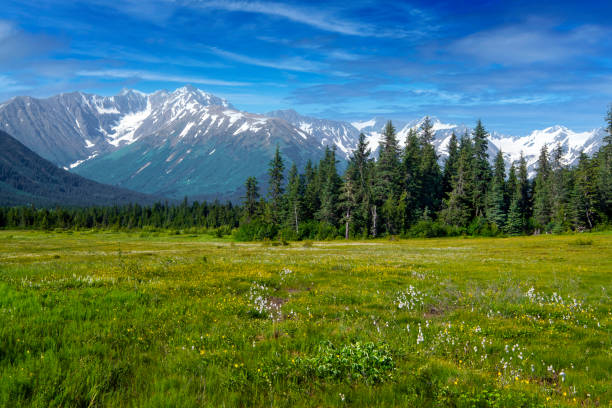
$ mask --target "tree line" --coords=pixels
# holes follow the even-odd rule
[[[193,202],[189,204],[186,198],[181,204],[158,203],[148,206],[133,204],[118,206],[95,207],[81,208],[77,207],[71,208],[58,207],[52,208],[37,208],[33,206],[9,207],[0,208],[0,228],[13,229],[40,229],[45,230],[58,229],[95,229],[134,230],[166,230],[175,231],[188,230],[194,232],[213,230],[215,234],[222,235],[231,233],[232,229],[238,226],[242,211],[241,206],[235,206],[230,202],[222,204],[218,202],[208,203]]]
[[[589,230],[612,222],[612,107],[606,118],[608,134],[598,152],[591,157],[582,152],[577,165],[570,168],[562,162],[563,146],[544,146],[540,152],[533,179],[529,178],[524,155],[507,170],[502,151],[498,152],[491,167],[488,152],[488,134],[480,120],[471,132],[458,136],[453,133],[448,144],[448,156],[441,167],[433,144],[434,136],[432,121],[427,117],[420,127],[409,131],[404,148],[401,148],[391,120],[385,126],[377,160],[373,156],[362,133],[343,175],[338,175],[335,149],[326,148],[324,156],[317,165],[309,161],[301,175],[293,164],[285,180],[285,163],[278,150],[269,164],[267,196],[260,196],[258,179],[250,177],[246,180],[243,213],[236,236],[245,240],[273,238],[296,239],[362,238],[385,236],[422,236],[523,234]]]

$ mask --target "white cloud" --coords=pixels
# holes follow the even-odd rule
[[[583,26],[567,31],[556,30],[548,24],[538,20],[519,25],[508,26],[475,33],[452,43],[448,49],[452,53],[472,56],[483,62],[506,65],[541,63],[559,63],[583,55],[587,55],[601,45],[601,41],[612,36],[610,29],[589,25]]]
[[[208,47],[209,51],[214,54],[231,60],[246,64],[271,68],[284,70],[288,70],[302,72],[314,72],[322,69],[322,64],[297,57],[279,60],[277,61],[260,59],[224,50],[214,47]]]
[[[236,12],[246,12],[266,15],[284,18],[294,22],[305,24],[318,29],[325,31],[348,35],[366,37],[404,37],[408,34],[403,30],[399,29],[381,29],[369,24],[347,20],[331,14],[321,12],[319,9],[305,8],[274,2],[226,1],[213,0],[209,1],[199,1],[198,5],[203,8],[222,10]]]

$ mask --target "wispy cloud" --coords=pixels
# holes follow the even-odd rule
[[[347,35],[365,37],[405,37],[408,33],[400,28],[395,29],[381,28],[365,23],[344,19],[334,14],[326,13],[312,7],[301,7],[285,4],[273,2],[245,1],[225,1],[213,0],[211,1],[201,1],[194,3],[203,8],[229,11],[234,12],[244,12],[260,14],[287,19],[291,21],[303,24],[325,31]]]
[[[11,78],[4,75],[0,74],[0,89],[2,89],[2,93],[7,93],[25,90],[30,89],[30,87],[26,85],[17,82]]]
[[[45,55],[54,50],[60,48],[63,44],[56,39],[45,35],[36,34],[36,35],[25,32],[12,22],[5,20],[0,20],[0,61],[3,69],[10,65],[19,65],[23,59],[28,57]]]
[[[205,78],[177,75],[158,73],[146,71],[134,70],[126,70],[114,69],[112,70],[84,70],[76,72],[78,76],[86,77],[115,78],[128,79],[133,78],[150,81],[199,84],[218,86],[247,86],[251,83],[246,82],[229,81]]]
[[[227,59],[246,64],[284,70],[303,72],[314,72],[319,71],[324,68],[324,65],[317,62],[312,61],[299,57],[295,57],[277,60],[269,60],[252,57],[224,50],[214,47],[208,47],[209,52]]]
[[[2,20],[0,20],[0,41],[3,41],[14,34],[16,31],[14,24],[8,21]]]
[[[612,38],[612,30],[600,26],[590,25],[583,25],[570,30],[562,30],[556,29],[543,20],[538,20],[516,25],[501,27],[475,33],[454,42],[447,48],[450,53],[472,56],[483,62],[504,65],[524,65],[536,63],[560,63],[582,55],[587,55],[601,48],[606,48],[606,40],[610,49],[608,38]]]

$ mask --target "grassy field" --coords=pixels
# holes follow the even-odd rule
[[[169,406],[452,406],[465,407],[506,406],[612,406],[612,237],[610,233],[487,239],[441,239],[390,241],[292,243],[288,246],[236,243],[207,236],[179,236],[93,232],[58,233],[0,231],[0,406]]]

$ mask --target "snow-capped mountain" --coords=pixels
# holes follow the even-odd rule
[[[598,128],[588,132],[579,133],[562,126],[554,126],[541,130],[536,130],[525,136],[506,136],[490,130],[488,153],[492,161],[500,149],[503,153],[508,166],[519,159],[522,151],[526,159],[530,175],[534,174],[535,166],[541,150],[544,145],[548,146],[549,152],[560,143],[564,153],[562,160],[564,164],[571,166],[576,164],[582,150],[589,155],[593,154],[599,149],[607,131],[603,128]],[[452,132],[459,138],[467,132],[471,135],[472,129],[464,124],[459,125],[442,123],[439,119],[431,117],[435,135],[434,144],[442,162],[448,154],[448,145]],[[365,134],[368,145],[372,152],[376,152],[383,138],[382,131],[387,121],[380,118],[375,118],[368,121],[351,123],[354,127]],[[406,138],[410,129],[419,130],[424,118],[407,122],[395,121],[393,123],[397,130],[397,135],[400,146],[404,147]]]
[[[250,174],[261,178],[265,176],[268,163],[277,145],[288,162],[303,166],[308,159],[318,160],[321,155],[320,141],[282,119],[238,111],[225,100],[187,85],[173,92],[159,91],[149,94],[126,90],[115,96],[107,97],[78,93],[60,95],[47,99],[15,98],[0,107],[1,126],[11,130],[17,139],[44,157],[79,174],[98,181],[171,197],[232,194]]]
[[[289,110],[280,110],[269,112],[265,115],[272,117],[280,118],[284,120],[318,140],[322,147],[329,146],[336,146],[340,158],[349,159],[358,139],[359,131],[351,124],[346,122],[323,119],[300,115],[295,111],[291,109]]]
[[[105,97],[77,92],[57,95],[46,99],[39,99],[28,97],[15,97],[0,106],[0,129],[14,135],[18,140],[43,157],[63,167],[69,167],[79,161],[112,151],[115,147],[112,143],[116,125],[121,118],[144,110],[147,105],[147,96],[134,91],[129,91],[113,97]]]
[[[138,191],[171,197],[234,197],[248,176],[255,176],[265,182],[268,163],[278,144],[288,167],[295,162],[300,168],[309,159],[315,161],[320,159],[325,146],[335,146],[341,162],[347,160],[356,146],[359,134],[363,132],[375,158],[387,119],[380,116],[367,121],[346,122],[303,116],[292,110],[275,111],[262,115],[237,110],[228,101],[190,86],[185,86],[172,92],[160,91],[148,94],[127,89],[114,96],[101,96],[77,92],[57,95],[46,99],[16,97],[0,105],[0,130],[5,130],[38,154],[62,167],[100,182],[117,185]],[[599,148],[605,135],[605,129],[596,129],[590,132],[577,133],[563,127],[557,126],[515,137],[500,135],[490,129],[489,154],[492,160],[500,148],[504,153],[508,163],[517,159],[522,151],[527,159],[531,174],[542,146],[546,144],[553,148],[559,142],[565,150],[564,160],[567,165],[575,164],[581,150],[591,155]],[[448,142],[453,131],[458,137],[471,131],[471,127],[446,123],[431,117],[435,134],[434,144],[442,162],[447,154]],[[419,129],[424,118],[413,120],[393,120],[402,147],[410,129]]]
[[[532,176],[535,171],[535,165],[539,156],[543,146],[547,144],[549,153],[559,144],[562,148],[564,153],[562,157],[562,162],[566,165],[575,165],[577,162],[582,151],[588,155],[592,155],[599,149],[606,134],[606,130],[602,128],[595,129],[591,131],[578,133],[562,126],[554,126],[539,130],[535,130],[526,136],[516,137],[493,134],[490,140],[497,148],[502,150],[506,158],[511,162],[518,160],[522,151],[528,164],[528,170]]]

